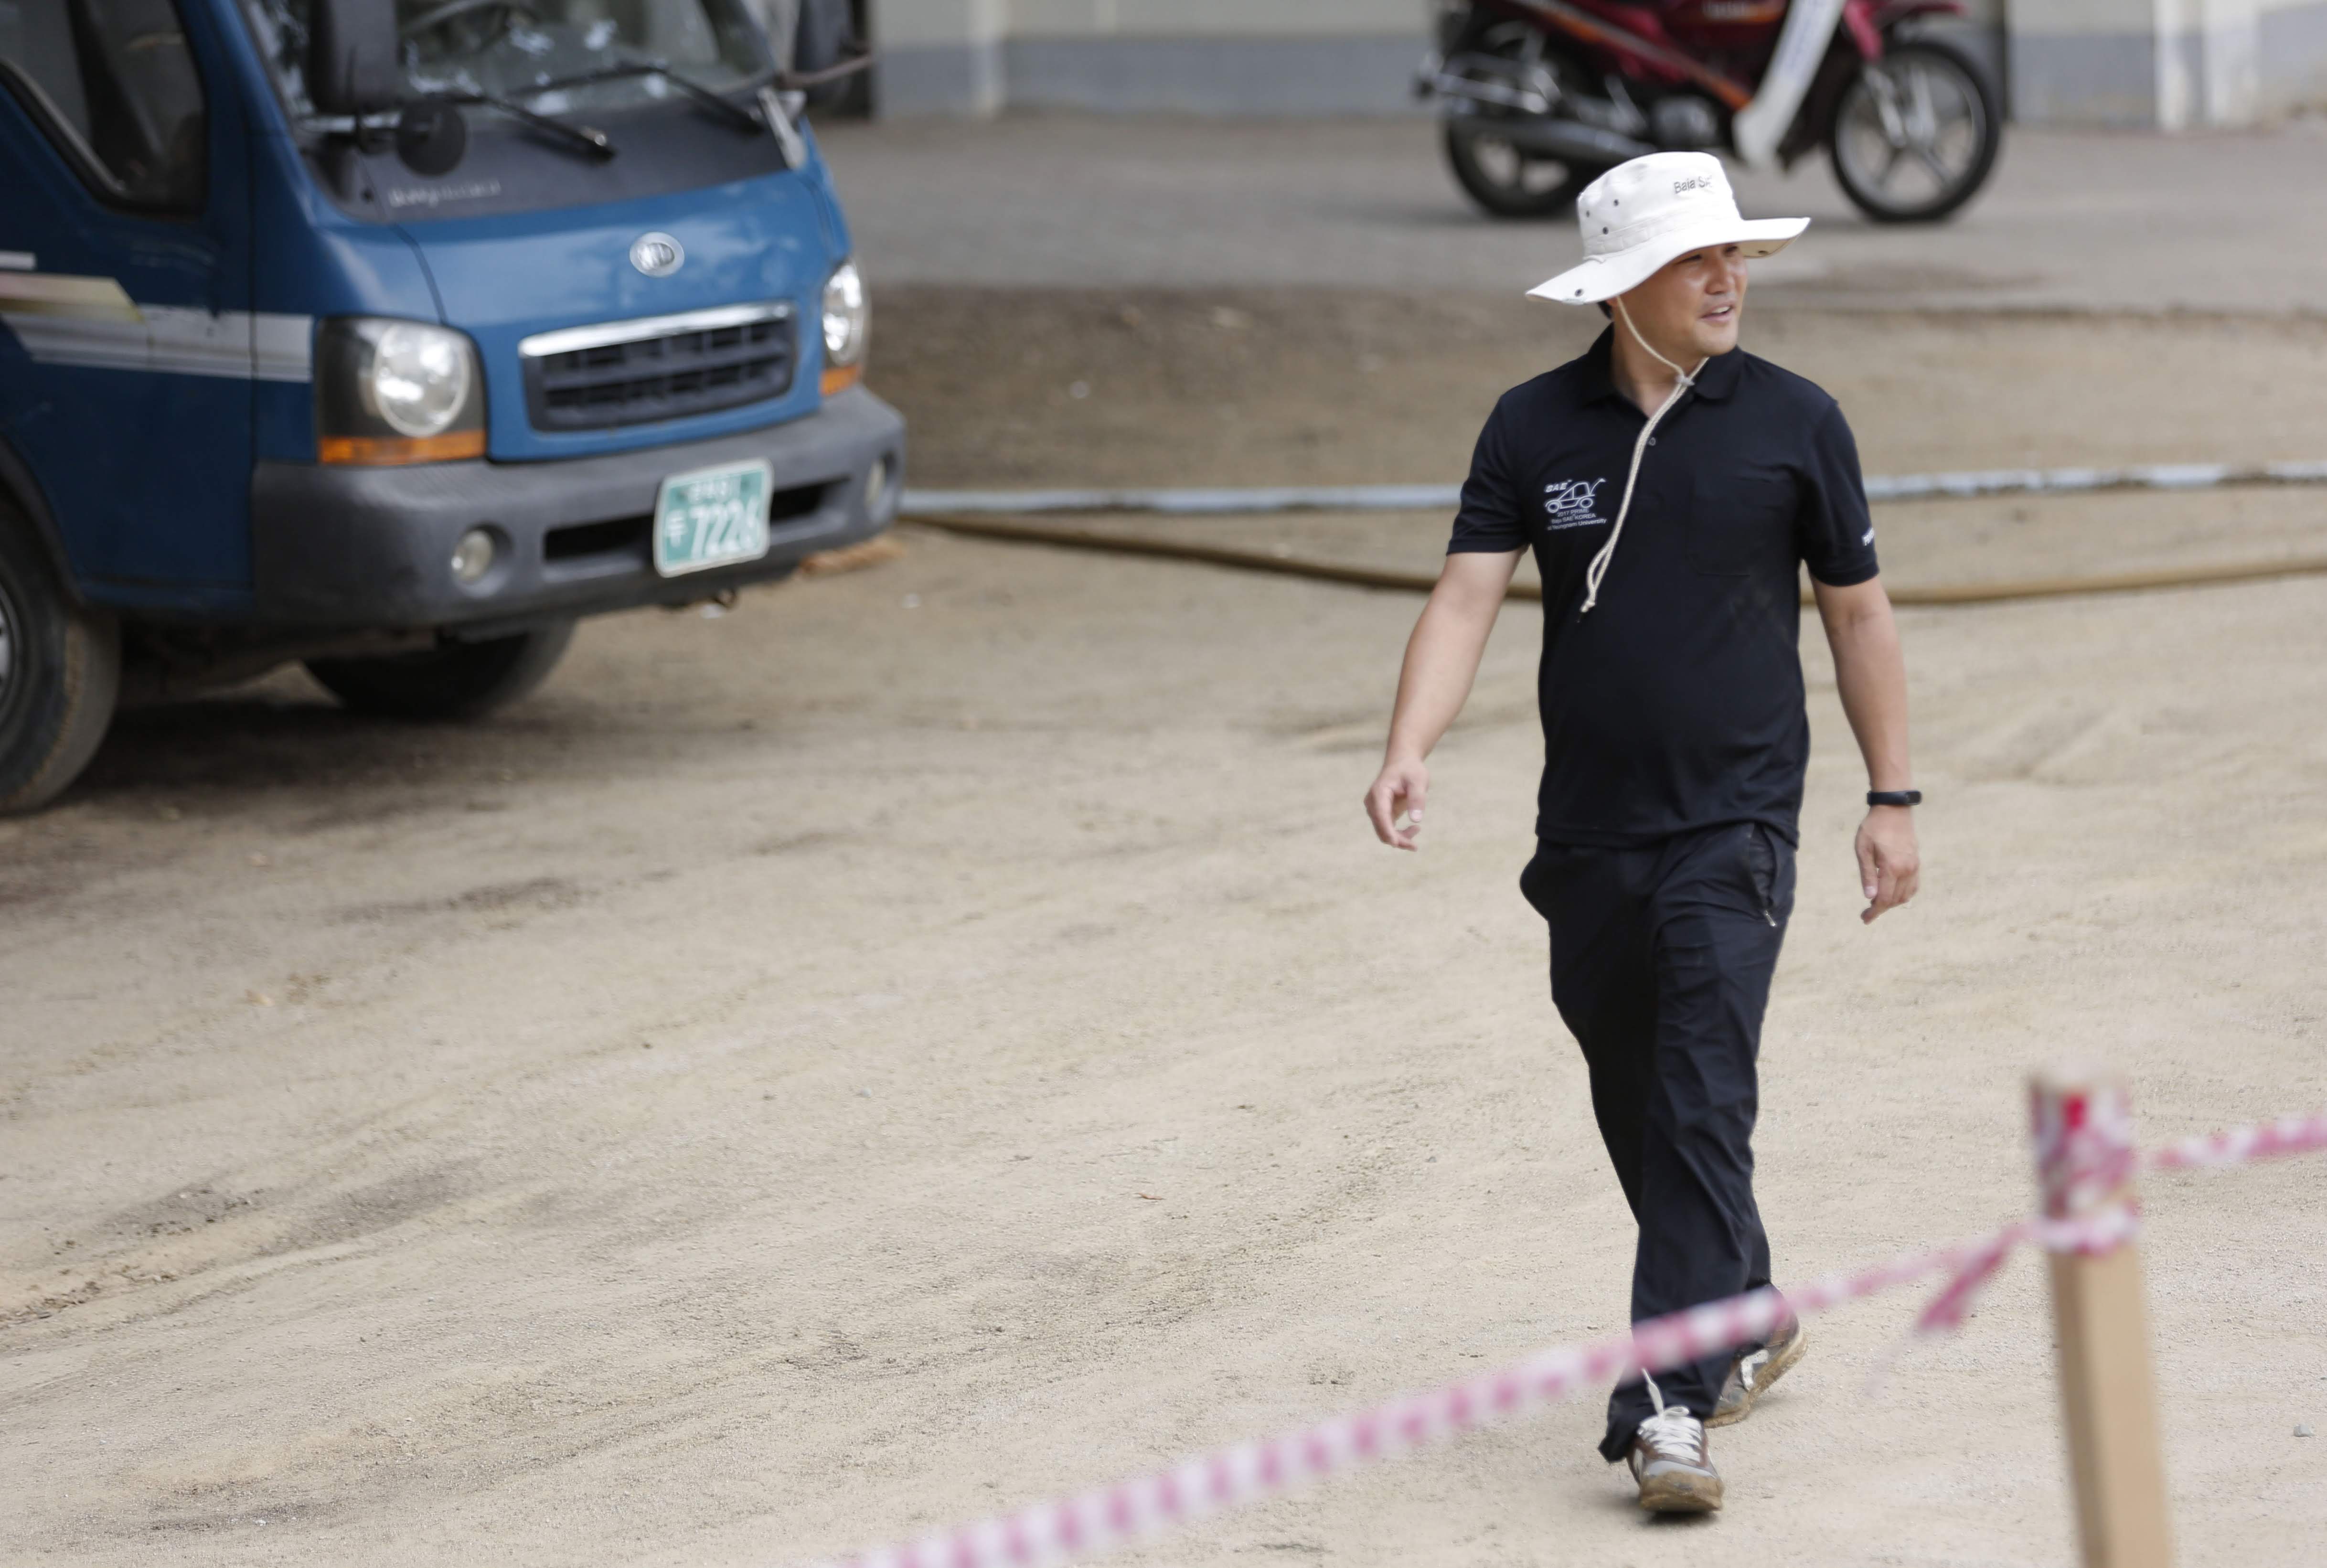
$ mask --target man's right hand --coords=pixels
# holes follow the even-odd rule
[[[1516,549],[1500,553],[1462,552],[1451,553],[1408,642],[1381,771],[1365,797],[1365,808],[1381,842],[1395,848],[1415,851],[1428,784],[1428,771],[1422,759],[1435,746],[1464,704],[1497,616],[1522,554]],[[1402,812],[1407,822],[1403,829],[1397,825]]]
[[[1367,813],[1381,843],[1408,852],[1419,848],[1415,838],[1421,829],[1423,811],[1428,787],[1428,769],[1420,758],[1388,760],[1363,799]],[[1401,829],[1397,821],[1403,812],[1407,825]]]

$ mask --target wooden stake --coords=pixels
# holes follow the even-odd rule
[[[2095,1252],[2053,1252],[2050,1263],[2061,1395],[2084,1568],[2170,1568],[2172,1551],[2140,1265],[2136,1246],[2126,1239]],[[2063,1070],[2036,1075],[2030,1084],[2033,1128],[2045,1214],[2059,1220],[2082,1218],[2135,1204],[2135,1155],[2129,1107],[2122,1082],[2108,1075]]]

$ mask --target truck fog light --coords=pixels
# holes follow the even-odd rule
[[[467,530],[458,540],[451,557],[451,568],[455,580],[464,586],[473,586],[481,581],[492,568],[497,557],[496,545],[491,531],[481,527]]]
[[[890,486],[891,473],[891,460],[885,455],[874,462],[867,471],[864,485],[864,509],[869,516],[880,516]]]

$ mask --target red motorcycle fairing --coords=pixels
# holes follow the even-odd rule
[[[1621,42],[1624,33],[1677,53],[1677,41],[1668,33],[1657,8],[1648,5],[1618,3],[1614,0],[1570,0],[1576,9],[1598,17],[1623,31],[1597,39],[1613,55],[1625,74],[1660,83],[1674,84],[1687,79],[1686,73],[1660,53],[1639,51]]]
[[[1498,0],[1496,10],[1520,14],[1552,30],[1609,52],[1625,75],[1666,84],[1690,82],[1706,90],[1733,112],[1751,99],[1751,89],[1703,63],[1674,45],[1659,13],[1648,7],[1617,4],[1610,0]]]
[[[1846,0],[1842,16],[1843,31],[1852,41],[1862,58],[1871,61],[1881,59],[1883,47],[1882,27],[1877,18],[1878,0]]]
[[[1670,0],[1661,5],[1630,4],[1621,0],[1502,0],[1498,9],[1519,12],[1609,53],[1623,75],[1666,86],[1689,83],[1706,90],[1734,113],[1751,101],[1789,8],[1789,0]],[[1924,14],[1962,15],[1967,10],[1962,0],[1845,0],[1842,26],[1861,59],[1881,60],[1887,32],[1904,21]],[[1710,56],[1726,70],[1705,63],[1700,55]]]

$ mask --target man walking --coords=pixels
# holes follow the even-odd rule
[[[1425,759],[1461,710],[1521,553],[1535,551],[1544,584],[1545,638],[1537,680],[1547,751],[1532,857],[1519,886],[1549,927],[1553,1000],[1586,1058],[1596,1121],[1639,1227],[1631,1308],[1634,1322],[1769,1283],[1771,1259],[1752,1188],[1759,1031],[1794,891],[1794,846],[1809,740],[1799,646],[1798,568],[1806,564],[1871,789],[1855,846],[1868,922],[1912,898],[1917,882],[1904,670],[1850,433],[1835,401],[1812,384],[1736,349],[1749,258],[1772,254],[1805,229],[1808,219],[1743,220],[1718,159],[1685,152],[1636,158],[1594,181],[1578,202],[1586,259],[1530,294],[1569,304],[1598,304],[1612,324],[1584,356],[1504,394],[1480,436],[1444,568],[1406,650],[1384,764],[1365,805],[1383,843],[1415,849],[1428,788]],[[1620,1386],[1611,1399],[1603,1457],[1629,1461],[1644,1508],[1707,1512],[1723,1499],[1703,1429],[1739,1419],[1803,1351],[1801,1325],[1790,1321],[1770,1342]]]

